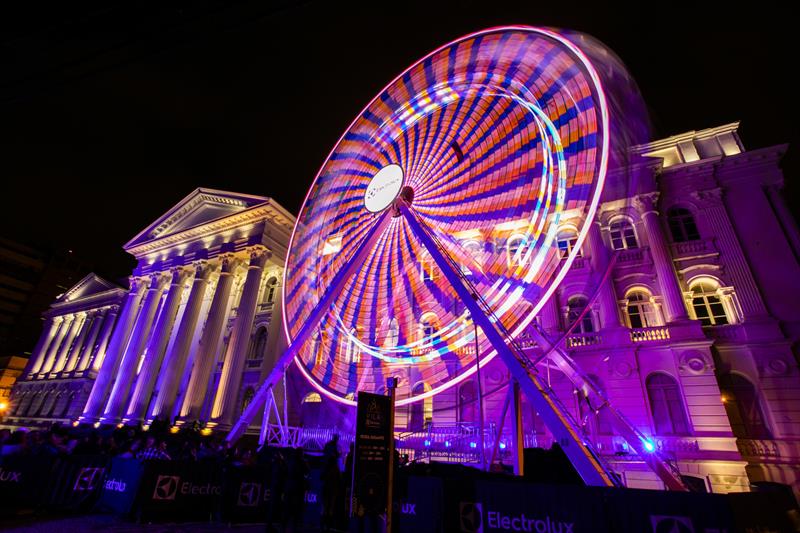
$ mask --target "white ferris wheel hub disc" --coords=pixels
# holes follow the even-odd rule
[[[390,164],[380,169],[371,179],[367,187],[364,197],[364,204],[366,209],[374,214],[382,211],[392,205],[402,189],[404,176],[402,168],[396,164]]]

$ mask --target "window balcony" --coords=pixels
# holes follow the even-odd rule
[[[566,338],[565,344],[568,349],[587,347],[597,345],[602,343],[602,338],[600,334],[595,332],[588,333],[578,333],[570,335]]]
[[[656,326],[658,327],[635,328],[630,328],[630,340],[635,343],[652,342],[658,342],[668,340],[670,339],[670,333],[668,327],[664,326]]]
[[[697,257],[704,257],[712,255],[716,255],[718,251],[712,239],[708,239],[706,240],[698,240],[674,243],[671,244],[672,257],[676,259],[689,259]]]
[[[260,369],[263,363],[263,359],[247,359],[246,362],[246,370],[259,369]]]
[[[617,251],[617,258],[616,262],[619,266],[623,264],[630,265],[636,265],[645,262],[648,256],[646,248],[633,248],[629,249],[624,249]]]

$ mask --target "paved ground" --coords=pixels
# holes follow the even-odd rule
[[[156,533],[196,533],[230,531],[237,533],[265,533],[265,524],[231,524],[202,522],[173,524],[138,524],[109,515],[86,515],[77,517],[22,517],[9,520],[3,520],[0,530],[18,533],[49,533],[53,532],[64,533],[101,532],[108,533],[143,532]],[[316,529],[307,529],[297,533],[309,533],[319,531]]]

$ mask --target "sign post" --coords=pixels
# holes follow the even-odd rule
[[[359,392],[358,399],[353,482],[353,502],[352,515],[359,520],[370,519],[376,526],[379,515],[386,514],[387,533],[391,525],[391,484],[394,446],[393,427],[394,377],[388,383],[389,396]]]
[[[395,444],[394,434],[395,416],[395,393],[398,381],[396,377],[389,377],[387,380],[387,390],[390,401],[389,412],[389,453],[388,470],[387,493],[386,526],[386,533],[392,533],[393,498],[394,476]]]

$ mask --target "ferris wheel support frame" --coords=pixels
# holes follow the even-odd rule
[[[396,208],[403,216],[412,232],[426,249],[442,273],[469,311],[476,324],[480,326],[485,336],[507,367],[558,442],[585,483],[591,486],[619,486],[618,482],[590,445],[585,442],[578,431],[547,394],[545,386],[523,366],[477,301],[454,271],[434,240],[403,201],[397,201]]]
[[[251,401],[243,412],[240,418],[231,428],[226,438],[227,442],[234,443],[242,436],[251,422],[262,408],[268,408],[266,401],[273,388],[283,377],[289,366],[295,358],[300,348],[311,335],[346,283],[362,264],[368,252],[372,250],[391,218],[388,210],[377,215],[378,220],[372,227],[356,248],[353,254],[338,273],[333,277],[332,282],[322,297],[312,310],[295,337],[290,339],[287,347],[256,392]],[[264,419],[269,419],[267,414]]]
[[[405,200],[399,197],[392,207],[382,212],[366,236],[357,246],[352,256],[334,277],[333,281],[272,369],[239,419],[225,438],[230,444],[238,440],[261,409],[265,409],[262,424],[267,424],[270,406],[268,400],[273,388],[283,377],[301,347],[310,336],[344,285],[362,264],[365,257],[374,247],[392,216],[402,215],[414,235],[418,238],[471,314],[476,325],[480,326],[487,339],[506,365],[519,387],[526,395],[587,485],[604,486],[618,486],[619,482],[591,445],[585,440],[555,399],[550,397],[550,392],[514,353],[496,327],[477,302],[477,296],[472,294],[444,256],[437,243],[409,208]],[[651,469],[658,475],[670,490],[687,490],[682,482],[656,454],[645,449],[646,438],[631,425],[620,412],[612,408],[604,394],[581,372],[570,358],[534,326],[533,335],[548,356],[573,382],[584,383],[593,396],[600,399],[600,408],[611,409],[614,426]]]

